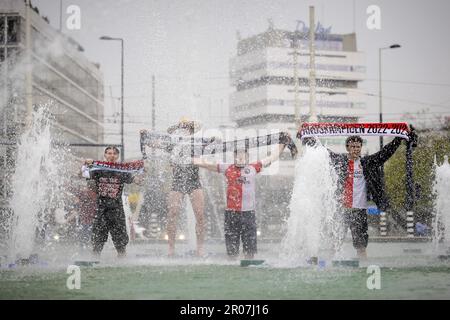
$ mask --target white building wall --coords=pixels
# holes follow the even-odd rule
[[[293,58],[293,49],[287,48],[274,48],[270,47],[255,51],[239,56],[233,57],[230,61],[230,78],[232,85],[236,84],[238,80],[248,81],[263,76],[277,76],[292,77],[294,65]],[[317,51],[315,61],[317,78],[360,81],[365,79],[365,54],[361,52],[329,51]],[[298,73],[299,77],[309,78],[309,67],[305,67],[309,62],[309,52],[304,50],[298,50]]]

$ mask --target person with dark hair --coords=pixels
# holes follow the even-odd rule
[[[90,171],[89,167],[95,162],[91,159],[87,159],[82,169],[82,176],[95,182],[95,190],[97,194],[97,206],[92,228],[92,237],[93,253],[99,256],[108,238],[108,233],[110,233],[119,258],[126,256],[126,249],[129,239],[126,227],[126,223],[122,200],[122,194],[125,183],[142,183],[142,179],[135,176],[130,172],[125,172],[109,170],[100,170]],[[105,148],[104,156],[106,161],[112,164],[116,163],[119,157],[119,149],[113,145]]]
[[[225,241],[227,254],[230,259],[234,259],[238,257],[241,238],[243,245],[243,251],[246,259],[253,259],[257,251],[257,228],[255,211],[256,193],[256,176],[263,168],[271,165],[271,163],[277,160],[284,149],[291,141],[291,137],[286,134],[280,142],[278,151],[273,155],[259,161],[253,163],[249,163],[249,155],[248,150],[236,150],[235,155],[234,164],[213,163],[209,163],[200,158],[194,159],[194,164],[202,168],[224,174],[227,181],[227,205],[224,216]]]
[[[379,151],[371,155],[361,156],[363,140],[360,136],[350,136],[345,140],[347,154],[339,154],[328,150],[330,155],[331,161],[338,175],[337,188],[339,202],[341,209],[339,214],[341,221],[340,244],[348,229],[350,228],[353,241],[353,246],[356,250],[359,258],[364,259],[367,257],[366,250],[368,242],[367,202],[370,197],[381,211],[385,211],[389,205],[389,201],[385,193],[383,174],[383,165],[395,152],[401,144],[402,138],[396,137]],[[310,146],[314,144],[314,139],[309,138],[305,143]],[[415,134],[412,129],[409,137],[413,138]]]

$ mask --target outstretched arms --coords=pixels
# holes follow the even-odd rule
[[[278,151],[274,154],[273,155],[261,160],[263,167],[267,167],[271,165],[271,164],[279,159],[279,157],[286,147],[290,148],[291,154],[294,158],[295,156],[298,152],[294,142],[288,133],[282,133],[279,143],[278,147]]]
[[[129,183],[135,183],[139,185],[144,185],[145,173],[148,169],[144,167],[143,170],[139,170],[137,171],[133,169],[141,169],[139,168],[141,161],[137,161],[138,163],[127,163],[128,167],[123,170],[118,170],[115,174],[119,176],[123,183],[131,184]],[[79,176],[88,179],[96,179],[100,173],[102,175],[103,170],[96,170],[92,171],[92,166],[94,162],[92,159],[86,159],[83,164],[80,171]],[[135,172],[127,172],[127,169],[131,169]],[[116,169],[121,169],[120,167]]]
[[[282,144],[290,150],[292,158],[295,158],[298,153],[298,151],[297,147],[295,143],[288,132],[282,132],[280,136],[280,144]]]
[[[271,165],[271,164],[279,159],[279,157],[284,150],[286,146],[285,144],[282,144],[278,145],[278,151],[272,155],[268,157],[261,160],[261,162],[263,167],[267,167]]]
[[[373,161],[379,164],[380,165],[384,163],[393,155],[400,145],[403,138],[397,137],[392,141],[386,145],[379,151],[369,156],[369,160]]]
[[[376,153],[369,156],[368,159],[370,161],[374,161],[377,165],[381,165],[384,163],[393,155],[400,145],[403,139],[399,137],[395,137],[393,141],[384,146],[381,150]],[[415,129],[411,124],[410,127],[410,131],[408,135],[413,147],[417,146],[417,140],[418,138]]]
[[[202,158],[194,158],[193,160],[193,164],[199,167],[204,168],[210,171],[217,171],[217,163],[210,163],[206,161]]]

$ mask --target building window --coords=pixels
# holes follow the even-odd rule
[[[0,198],[2,198],[6,197],[6,190],[5,181],[4,177],[0,177]]]
[[[6,154],[5,149],[7,149],[3,146],[0,146],[1,147],[0,152],[0,168],[3,173],[6,168]]]
[[[1,16],[0,19],[0,45],[3,45],[5,42],[5,17]]]
[[[7,49],[7,58],[8,66],[9,70],[13,70],[19,58],[19,52],[17,47],[11,47]]]
[[[8,17],[7,20],[7,44],[14,44],[18,42],[19,40],[19,18],[20,17],[17,16],[13,17]]]
[[[5,158],[6,164],[5,162],[6,167],[14,168],[15,159],[15,155],[14,148],[10,147],[9,147],[7,148],[6,149],[6,153]]]

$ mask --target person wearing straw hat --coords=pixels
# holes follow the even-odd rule
[[[204,230],[204,195],[199,175],[199,167],[191,163],[191,161],[182,161],[182,159],[172,159],[171,163],[172,167],[172,187],[168,197],[168,217],[166,230],[168,235],[169,251],[168,255],[171,257],[175,255],[175,246],[177,218],[181,209],[182,202],[185,195],[189,195],[196,220],[196,236],[197,244],[196,255],[200,257],[203,256]],[[195,133],[200,130],[201,126],[199,122],[184,117],[176,124],[168,128],[167,133],[182,136],[191,136]]]

